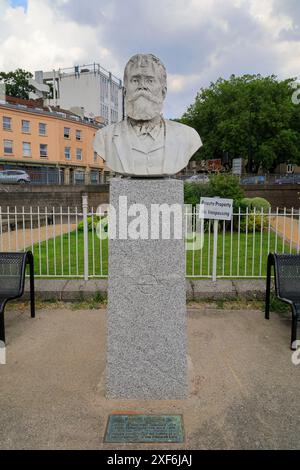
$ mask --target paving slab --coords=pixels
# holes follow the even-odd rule
[[[0,404],[0,449],[224,449],[300,449],[300,366],[293,365],[289,348],[290,330],[290,316],[273,314],[269,321],[264,320],[263,312],[256,310],[227,310],[208,308],[188,310],[189,395],[185,400],[108,400],[105,393],[106,341],[106,310],[72,310],[68,308],[39,308],[36,319],[29,318],[29,307],[15,303],[8,307],[6,312],[7,340],[7,364],[0,366],[1,399]],[[107,444],[103,442],[108,415],[115,412],[166,414],[183,414],[186,438],[185,444]]]

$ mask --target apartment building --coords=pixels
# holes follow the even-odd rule
[[[50,96],[43,102],[52,106],[56,106],[76,112],[83,117],[98,117],[104,124],[109,125],[122,120],[124,111],[123,90],[122,81],[98,64],[94,64],[79,66],[50,71],[35,71],[35,88],[48,86]],[[38,90],[32,96],[37,97],[42,96]]]
[[[93,119],[82,118],[72,113],[62,109],[42,106],[43,101],[25,100],[10,97],[6,97],[6,101],[0,104],[0,169],[25,169],[30,175],[33,182],[38,178],[42,182],[50,182],[70,184],[77,183],[83,183],[87,184],[103,182],[105,177],[103,160],[93,151],[93,141],[95,133],[104,125]],[[46,177],[52,181],[44,181]]]

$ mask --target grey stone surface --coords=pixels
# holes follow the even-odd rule
[[[219,299],[233,299],[237,297],[236,289],[231,280],[217,280],[215,283],[210,280],[193,280],[191,282],[193,290],[193,300],[210,299],[216,300]]]
[[[87,281],[73,279],[69,280],[61,279],[35,279],[35,293],[36,299],[48,301],[50,300],[69,301],[89,300],[94,298],[100,292],[105,298],[107,294],[107,279],[91,279]],[[28,300],[30,297],[29,293],[30,289],[29,280],[26,279],[24,295],[20,300]]]
[[[233,284],[237,292],[238,297],[249,299],[249,300],[254,299],[258,299],[262,300],[265,298],[266,286],[266,280],[259,279],[251,280],[241,280],[233,281]]]
[[[65,285],[62,292],[61,300],[66,301],[72,301],[76,300],[77,301],[86,300],[94,298],[97,294],[99,292],[106,294],[107,288],[107,281],[103,280],[97,280],[93,279],[88,281],[80,280],[69,280]]]
[[[193,288],[193,284],[192,283],[190,280],[186,279],[186,300],[189,301],[194,300]]]
[[[37,299],[46,301],[51,300],[62,300],[62,292],[64,288],[68,281],[64,279],[54,279],[56,280],[48,279],[35,279],[35,294]],[[30,293],[30,285],[29,280],[30,279],[26,278],[24,294],[23,299],[30,299],[29,291]]]
[[[183,239],[134,240],[130,239],[122,240],[116,238],[109,243],[108,317],[107,372],[107,394],[109,398],[176,399],[185,398],[187,391],[186,324],[185,248]],[[165,179],[150,180],[116,179],[111,182],[110,193],[110,203],[118,210],[119,196],[127,196],[128,207],[134,203],[144,204],[149,211],[151,204],[183,204],[183,183],[177,180]]]
[[[252,300],[258,299],[263,300],[265,297],[265,279],[259,279],[252,280],[248,279],[228,280],[221,279],[214,283],[210,280],[194,280],[186,279],[186,300],[204,300],[233,299],[242,298]],[[66,301],[89,300],[94,298],[99,291],[105,297],[107,294],[107,279],[91,279],[87,281],[72,279],[68,280],[54,279],[35,279],[35,286],[36,298],[42,300],[62,300]],[[24,299],[29,299],[29,282],[26,280]]]

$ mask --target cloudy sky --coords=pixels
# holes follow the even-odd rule
[[[221,76],[227,79],[231,74],[258,73],[265,75],[274,73],[281,78],[300,76],[300,0],[0,0],[0,70],[6,71],[21,67],[31,71],[68,67],[78,64],[99,63],[118,77],[122,78],[124,66],[129,57],[138,52],[151,52],[160,57],[167,67],[168,75],[168,94],[165,106],[165,116],[178,118],[194,100],[196,92]]]

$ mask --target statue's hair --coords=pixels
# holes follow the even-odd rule
[[[167,88],[167,76],[166,69],[164,65],[160,60],[159,58],[152,54],[137,54],[133,56],[132,56],[127,63],[124,70],[124,83],[125,89],[128,79],[129,69],[134,65],[139,64],[142,66],[148,62],[149,61],[154,62],[158,68],[160,72],[160,81],[163,88]]]

